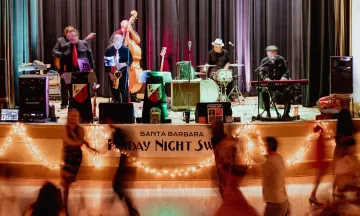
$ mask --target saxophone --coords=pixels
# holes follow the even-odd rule
[[[118,53],[114,56],[115,60],[114,58],[115,64],[115,71],[114,71],[112,80],[113,82],[113,87],[114,89],[118,89],[119,85],[119,79],[121,78],[122,74],[118,68],[119,68],[119,58]]]

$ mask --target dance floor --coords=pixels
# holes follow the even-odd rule
[[[244,102],[240,104],[236,103],[232,103],[233,117],[241,117],[241,121],[245,123],[250,122],[253,116],[257,116],[257,97],[247,97]],[[299,106],[299,114],[302,120],[315,120],[316,115],[320,114],[318,108],[314,107],[305,107]],[[54,104],[56,108],[56,114],[59,118],[58,124],[59,123],[63,124],[66,123],[67,109],[60,109],[60,101],[59,100],[55,101],[50,101],[50,104]],[[169,118],[172,119],[172,123],[177,123],[175,124],[184,123],[182,120],[183,112],[177,112],[169,110]],[[134,103],[135,113],[136,117],[142,117],[142,103]],[[110,100],[107,98],[97,97],[97,103],[106,103]],[[273,109],[271,112],[273,117],[277,116]],[[292,116],[294,112],[292,107],[290,114]],[[278,109],[281,114],[283,113],[283,109]],[[194,112],[191,113],[193,120],[194,118]],[[259,112],[262,112],[261,108]],[[98,114],[98,108],[97,111]]]
[[[214,214],[221,204],[221,200],[216,187],[210,187],[211,183],[207,181],[175,181],[155,182],[147,181],[134,182],[134,187],[127,190],[132,194],[133,199],[141,214],[145,216],[210,216]],[[111,188],[111,182],[105,181],[77,181],[71,189],[70,194],[69,216],[76,215],[83,216],[127,215],[123,202],[117,199]],[[0,216],[5,216],[10,215],[15,216],[22,215],[25,210],[36,198],[40,186],[44,180],[40,179],[10,179],[1,181],[0,192]],[[297,216],[309,215],[315,210],[310,207],[307,200],[311,192],[313,177],[286,178],[287,186],[287,190],[291,204],[292,211],[292,215]],[[262,200],[261,191],[260,180],[252,181],[252,185],[245,186],[241,186],[240,189],[244,194],[251,205],[261,214],[264,208],[264,204]],[[318,197],[323,202],[330,198],[331,177],[326,175],[325,182],[320,185]],[[59,184],[58,180],[53,180],[54,183]]]

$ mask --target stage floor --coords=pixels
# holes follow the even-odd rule
[[[247,97],[243,103],[239,105],[240,104],[234,103],[232,105],[233,117],[241,117],[241,123],[247,123],[252,121],[252,116],[257,116],[257,97]],[[320,114],[318,108],[314,107],[305,107],[299,106],[299,114],[302,120],[315,120],[316,115]],[[60,103],[62,103],[59,100],[55,101],[50,101],[50,104],[55,104],[56,114],[59,118],[58,123],[62,124],[66,124],[67,109],[60,109]],[[179,124],[184,123],[183,119],[182,121],[183,112],[176,112],[169,109],[169,118],[172,119],[172,123]],[[142,117],[142,102],[138,103],[134,103],[136,117]],[[105,103],[109,102],[109,98],[97,97],[97,104],[101,103]],[[273,109],[271,113],[274,118],[277,115]],[[294,111],[292,107],[290,114],[292,117]],[[193,120],[195,115],[193,110],[191,114]],[[280,114],[282,114],[284,110],[283,109],[279,109]],[[262,112],[262,109],[259,110]],[[262,115],[265,116],[266,114]],[[98,108],[97,111],[98,114]]]

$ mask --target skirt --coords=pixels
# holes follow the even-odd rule
[[[62,179],[64,183],[69,184],[75,181],[78,172],[82,161],[82,152],[81,147],[78,147],[64,146],[63,155],[64,159],[64,163],[62,167],[61,174]]]

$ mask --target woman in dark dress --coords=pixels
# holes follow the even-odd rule
[[[90,149],[96,152],[98,151],[93,148],[91,148],[88,142],[84,140],[85,132],[83,127],[79,125],[79,114],[77,110],[71,109],[68,113],[67,125],[65,126],[65,130],[62,137],[63,141],[63,163],[61,171],[61,184],[64,190],[64,206],[67,211],[67,206],[70,186],[75,180],[82,161],[82,151],[81,146],[84,144]]]

